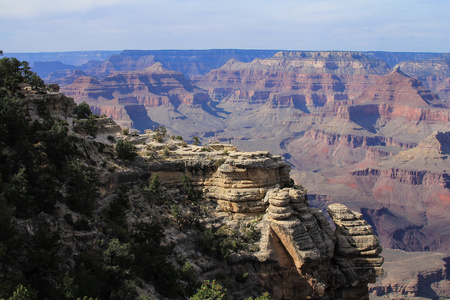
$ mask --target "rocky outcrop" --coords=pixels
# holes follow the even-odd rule
[[[350,210],[342,204],[331,204],[327,209],[336,227],[335,235],[337,236],[336,255],[335,260],[346,277],[347,281],[351,287],[357,290],[366,289],[365,284],[361,285],[361,282],[368,281],[374,283],[377,277],[381,276],[384,273],[381,267],[383,263],[383,258],[379,256],[382,250],[378,239],[374,234],[371,226],[363,219],[362,214],[354,212]],[[342,296],[346,297],[350,297],[348,293],[350,289],[344,289]]]
[[[228,149],[227,144],[217,151],[218,145],[210,145],[213,151],[207,152],[210,159],[206,159],[203,153],[185,151],[181,149],[174,151],[183,158],[164,162],[149,163],[147,167],[165,183],[174,185],[183,183],[181,173],[191,177],[193,185],[202,187],[207,198],[217,202],[223,211],[238,213],[260,213],[265,211],[267,206],[264,202],[264,198],[268,190],[277,185],[286,186],[289,182],[289,174],[290,166],[278,156],[273,156],[266,152],[236,152],[232,151],[223,155],[224,150]],[[201,147],[193,150],[199,151]]]
[[[67,119],[68,116],[71,116],[74,109],[76,105],[71,99],[67,97],[63,94],[59,92],[59,86],[55,85],[47,85],[46,87],[47,91],[43,92],[33,93],[28,93],[24,101],[28,107],[28,111],[33,121],[41,117],[39,115],[46,111],[50,111],[56,115],[60,116],[63,118]]]
[[[141,163],[139,167],[157,177],[167,187],[183,186],[183,176],[190,178],[189,182],[198,190],[202,190],[205,198],[217,204],[216,212],[220,214],[226,213],[231,219],[251,220],[260,213],[261,222],[258,226],[261,234],[258,251],[241,256],[232,256],[233,265],[245,264],[249,259],[260,263],[254,270],[262,287],[270,292],[273,299],[310,299],[330,297],[334,299],[367,299],[367,283],[372,281],[382,273],[381,269],[382,259],[379,255],[381,248],[370,226],[361,218],[361,214],[349,210],[344,206],[330,207],[330,213],[338,229],[334,232],[321,210],[308,206],[305,190],[283,187],[291,185],[289,177],[290,166],[279,157],[263,151],[255,152],[240,152],[228,144],[213,144],[203,147],[199,146],[183,147],[176,143],[169,145],[172,153],[166,160]],[[158,146],[150,141],[152,133],[129,139],[145,150],[149,145]],[[280,278],[290,278],[288,283]]]
[[[230,224],[237,219],[240,223],[255,222],[255,218],[259,218],[257,229],[261,237],[257,243],[256,251],[232,255],[229,260],[231,269],[251,263],[246,270],[256,277],[261,288],[268,291],[273,299],[313,299],[322,298],[345,299],[368,299],[367,284],[381,274],[382,259],[379,255],[381,249],[371,227],[361,218],[361,214],[353,212],[342,206],[330,213],[335,220],[334,226],[351,231],[347,234],[343,229],[334,232],[322,211],[308,205],[305,191],[300,188],[286,187],[292,185],[289,175],[290,166],[278,156],[272,155],[268,151],[241,152],[229,144],[214,144],[202,146],[185,146],[176,141],[165,141],[163,145],[154,141],[153,132],[149,131],[144,135],[126,137],[136,145],[144,160],[137,163],[142,174],[129,174],[125,177],[105,184],[110,187],[119,182],[123,185],[131,184],[145,174],[155,175],[166,189],[177,189],[189,182],[195,190],[201,191],[206,200],[215,207],[214,212],[209,218],[221,218],[221,223]],[[164,149],[170,149],[170,154],[163,160],[150,159],[146,154],[149,149]],[[343,248],[341,239],[347,239],[349,244],[347,248]],[[209,267],[208,273],[213,273],[214,268]]]

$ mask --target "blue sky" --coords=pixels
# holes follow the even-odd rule
[[[157,49],[227,49],[231,48],[248,49],[325,50],[440,52],[450,52],[450,1],[446,0],[259,0],[72,0],[0,0],[0,48],[5,52],[44,52],[90,50]]]

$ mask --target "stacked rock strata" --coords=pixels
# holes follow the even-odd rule
[[[170,185],[181,185],[182,174],[190,177],[194,186],[203,190],[205,198],[217,203],[219,212],[238,213],[240,218],[254,218],[256,214],[264,214],[261,222],[258,226],[261,232],[259,251],[249,255],[261,263],[255,268],[262,288],[270,292],[274,299],[368,299],[367,284],[382,274],[383,258],[379,256],[381,249],[379,242],[372,229],[362,218],[361,214],[351,211],[343,205],[332,204],[328,210],[336,227],[335,233],[323,213],[319,209],[308,206],[305,191],[292,188],[279,188],[288,185],[290,166],[278,156],[273,156],[266,152],[240,152],[231,150],[224,156],[222,146],[205,153],[196,148],[192,148],[174,150],[180,156],[171,160],[152,162],[146,166],[164,182]],[[242,256],[242,263],[247,262],[248,256]],[[234,259],[237,263],[241,256],[237,255]]]
[[[371,226],[362,218],[362,214],[349,210],[345,205],[339,204],[332,204],[327,208],[328,212],[336,226],[335,234],[337,241],[334,259],[338,266],[340,271],[345,275],[347,284],[353,287],[363,289],[362,293],[367,292],[367,282],[375,283],[377,277],[381,276],[383,272],[382,266],[384,258],[378,255],[382,252],[378,237],[374,234]]]
[[[263,225],[260,254],[259,258],[261,262],[273,260],[285,268],[295,268],[298,275],[298,284],[302,285],[305,291],[304,295],[297,291],[294,296],[285,294],[281,286],[274,289],[274,294],[277,298],[296,299],[323,298],[330,297],[334,299],[368,299],[367,284],[383,274],[381,268],[384,259],[378,255],[381,251],[378,239],[374,234],[372,228],[362,218],[361,214],[351,211],[343,205],[331,204],[329,211],[335,223],[336,231],[334,232],[323,213],[319,209],[308,206],[304,191],[288,188],[281,189],[277,188],[268,191],[264,199],[264,203],[269,204]]]
[[[269,190],[278,184],[284,185],[288,183],[289,177],[290,166],[282,160],[280,156],[272,156],[266,152],[253,152],[251,156],[250,153],[241,152],[225,161],[205,184],[209,186],[206,196],[213,199],[216,199],[222,210],[237,213],[260,213],[265,211],[267,207],[263,202],[264,197]]]
[[[296,268],[301,269],[305,263],[309,264],[323,260],[330,259],[334,254],[334,248],[335,238],[332,231],[325,218],[318,209],[308,207],[305,196],[305,192],[290,188],[280,190],[276,189],[271,191],[267,194],[269,205],[268,210],[268,218],[270,227],[281,241],[295,263]]]

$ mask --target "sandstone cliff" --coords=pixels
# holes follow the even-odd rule
[[[240,152],[230,145],[212,144],[208,146],[195,146],[187,147],[177,142],[173,143],[169,142],[170,153],[164,161],[151,159],[135,165],[157,177],[167,188],[181,186],[183,182],[183,175],[187,176],[192,185],[201,190],[215,212],[208,216],[214,222],[220,217],[222,224],[235,228],[236,224],[234,220],[238,219],[240,223],[256,222],[260,237],[256,243],[256,248],[248,253],[240,252],[232,255],[224,272],[230,276],[245,266],[248,273],[257,280],[259,289],[268,290],[274,299],[311,299],[329,297],[335,299],[367,299],[367,283],[375,281],[376,277],[382,274],[381,266],[383,261],[379,255],[381,250],[378,239],[360,213],[352,212],[342,205],[330,205],[328,211],[337,230],[333,231],[325,217],[320,210],[308,206],[304,190],[284,187],[290,185],[289,174],[290,166],[277,156],[273,156],[266,152]],[[145,159],[148,147],[159,147],[152,140],[152,132],[147,135],[129,138],[142,152]],[[188,256],[191,263],[197,268],[202,269],[203,258]],[[207,278],[220,271],[211,265],[206,273],[200,272],[200,278]],[[238,298],[244,296],[241,292],[235,291],[232,298]],[[177,243],[185,243],[183,238]]]

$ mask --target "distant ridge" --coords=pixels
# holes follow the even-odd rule
[[[207,50],[134,50],[112,51],[82,51],[60,52],[22,53],[9,53],[5,52],[4,56],[11,57],[15,57],[21,60],[29,61],[33,68],[40,76],[45,78],[50,73],[54,71],[63,71],[54,64],[45,68],[45,74],[39,69],[34,69],[35,62],[53,62],[58,61],[67,65],[72,65],[71,69],[79,68],[83,71],[93,65],[91,64],[84,66],[88,61],[96,61],[100,63],[112,56],[119,56],[123,58],[129,58],[136,61],[145,56],[154,56],[155,60],[161,62],[165,68],[181,72],[186,76],[190,78],[205,75],[211,70],[219,68],[231,59],[235,59],[241,62],[250,62],[256,58],[264,59],[272,57],[276,53],[281,51],[286,52],[301,52],[305,53],[320,52],[335,52],[364,53],[367,57],[377,58],[386,62],[392,67],[403,61],[415,61],[431,59],[444,55],[443,53],[417,52],[396,52],[374,51],[361,52],[359,51],[315,51],[293,50],[283,50],[279,49],[267,50],[255,49],[251,50],[245,49],[209,49]],[[42,63],[40,68],[44,69]]]
[[[113,55],[122,53],[119,51],[71,51],[69,52],[49,52],[27,53],[12,53],[4,52],[4,56],[9,57],[15,57],[19,60],[24,61],[22,60],[28,61],[32,65],[36,62],[59,61],[65,64],[79,66],[86,63],[91,60],[104,60]]]

